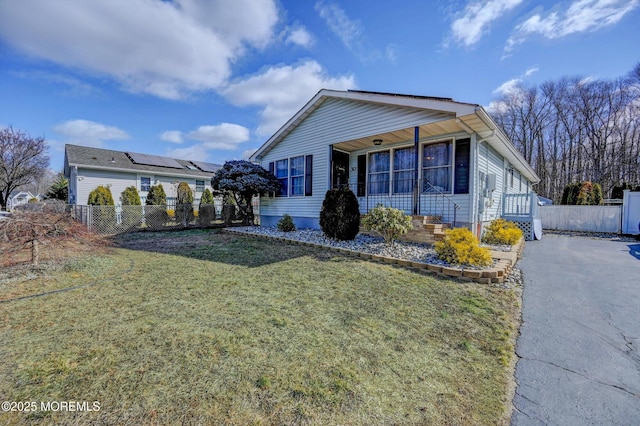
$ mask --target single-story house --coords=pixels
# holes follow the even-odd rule
[[[211,178],[221,166],[213,163],[175,159],[161,156],[103,149],[65,144],[64,174],[69,180],[68,203],[76,205],[87,205],[89,193],[100,185],[109,187],[115,203],[119,204],[120,195],[126,187],[133,186],[137,188],[143,204],[151,186],[161,183],[167,196],[168,205],[174,202],[177,194],[177,187],[180,182],[187,182],[194,192],[194,199],[198,201],[206,187],[211,191]]]
[[[28,191],[14,191],[10,193],[7,202],[7,210],[11,211],[13,209],[18,206],[26,204],[32,199],[38,198],[32,194]]]
[[[539,180],[538,176],[482,106],[443,98],[362,91],[339,91],[322,89],[252,155],[251,160],[274,172],[282,184],[280,192],[260,199],[260,221],[265,226],[274,225],[285,213],[292,216],[297,227],[318,228],[320,211],[326,190],[346,184],[356,193],[362,214],[379,204],[396,207],[411,215],[432,217],[457,227],[466,226],[479,236],[483,226],[500,216],[519,221],[525,231],[532,230],[537,203],[532,188]]]

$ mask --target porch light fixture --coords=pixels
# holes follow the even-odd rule
[[[376,146],[380,146],[382,144],[383,140],[378,138],[373,140],[373,144]]]

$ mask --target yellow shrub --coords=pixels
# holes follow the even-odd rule
[[[479,266],[488,266],[493,262],[488,248],[480,247],[476,238],[468,228],[456,228],[454,229],[445,231],[446,236],[443,240],[436,243],[434,248],[439,258],[451,264]]]
[[[493,221],[487,228],[482,240],[488,244],[503,244],[512,245],[517,243],[522,238],[523,234],[520,228],[514,223],[501,218]]]

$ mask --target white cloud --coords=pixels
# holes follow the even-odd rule
[[[109,126],[99,123],[87,120],[79,119],[74,120],[70,120],[55,126],[54,131],[68,138],[67,142],[85,146],[102,147],[104,140],[120,140],[129,139],[130,136],[124,131],[114,126]]]
[[[507,95],[514,92],[517,88],[522,82],[522,80],[518,78],[514,78],[507,81],[503,83],[492,92],[495,95],[504,96],[502,95]]]
[[[187,132],[173,131],[164,132],[163,135],[168,135],[169,138],[177,135],[181,140],[188,139],[194,141],[201,142],[196,144],[182,148],[168,149],[166,154],[174,158],[190,160],[208,160],[212,150],[234,150],[238,148],[238,145],[249,140],[250,132],[247,128],[236,124],[228,123],[222,123],[217,125],[203,125],[192,131]]]
[[[253,149],[251,149],[243,151],[242,155],[242,159],[247,160],[257,151],[257,148]]]
[[[165,155],[173,158],[185,160],[204,161],[210,161],[210,153],[208,148],[202,144],[197,144],[189,147],[172,149],[166,151]]]
[[[313,44],[313,38],[309,32],[303,27],[298,27],[290,32],[286,39],[286,42],[302,46],[308,48]]]
[[[640,0],[576,0],[564,11],[556,11],[546,14],[534,14],[516,27],[508,40],[504,49],[506,57],[518,45],[524,43],[529,36],[537,34],[549,39],[558,39],[575,33],[592,32],[604,27],[616,24],[627,14],[639,6]]]
[[[498,19],[507,12],[522,3],[522,0],[490,0],[486,1],[474,0],[466,6],[460,17],[454,20],[451,27],[453,37],[455,41],[466,46],[471,46],[479,42],[482,37],[488,30],[492,22]]]
[[[274,27],[279,19],[275,0],[226,0],[213,2],[204,0],[178,0],[171,2],[157,0],[61,1],[20,0],[16,1],[0,1],[0,38],[18,50],[35,57],[48,60],[64,66],[112,78],[130,91],[152,94],[161,98],[178,99],[198,91],[216,89],[225,84],[230,75],[230,64],[243,54],[247,45],[262,48],[272,40]]]
[[[325,22],[333,33],[337,35],[345,46],[351,50],[358,47],[359,43],[359,39],[362,32],[361,26],[359,22],[351,19],[347,16],[345,11],[341,7],[336,4],[332,4],[322,1],[318,1],[315,6],[316,11]]]
[[[509,80],[503,83],[493,91],[494,95],[502,96],[506,96],[514,94],[519,91],[520,91],[526,79],[534,74],[539,71],[539,68],[534,66],[529,68],[520,76]]]
[[[236,149],[238,144],[248,141],[251,133],[247,128],[236,124],[228,123],[222,123],[218,125],[209,125],[201,126],[197,129],[188,133],[186,137],[192,140],[203,142],[206,147],[212,149],[226,149],[231,150]]]
[[[14,72],[13,74],[20,78],[23,78],[42,81],[65,87],[65,89],[61,92],[66,95],[75,96],[87,96],[98,92],[100,90],[76,78],[66,75],[44,71],[33,71],[23,72]]]
[[[177,131],[173,130],[175,131],[166,131],[161,134],[160,137],[161,140],[177,144],[181,144],[183,141],[182,133],[181,131]]]
[[[524,100],[524,97],[526,89],[526,80],[540,70],[534,66],[529,68],[519,76],[506,81],[503,83],[492,92],[498,99],[490,102],[490,103],[486,108],[489,113],[497,113],[507,108],[507,105],[504,100],[509,98],[509,102],[519,103]]]
[[[256,133],[262,136],[271,135],[299,110],[312,97],[322,88],[341,90],[352,89],[356,87],[354,76],[331,77],[327,76],[320,65],[314,61],[308,61],[297,66],[291,66],[271,67],[262,73],[231,85],[221,92],[230,103],[239,106],[258,106],[262,108],[260,115],[261,121]]]

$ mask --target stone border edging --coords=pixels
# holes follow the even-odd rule
[[[411,268],[446,277],[459,278],[463,280],[485,284],[503,283],[517,262],[521,258],[524,247],[524,237],[512,247],[511,251],[499,251],[491,250],[492,259],[497,261],[494,267],[479,270],[475,269],[466,269],[459,267],[452,267],[407,260],[384,256],[370,253],[366,253],[344,248],[329,246],[282,237],[238,231],[231,228],[226,228],[222,231],[238,235],[250,235],[254,237],[279,241],[291,244],[323,248],[350,256],[383,263],[394,264],[402,267]]]

